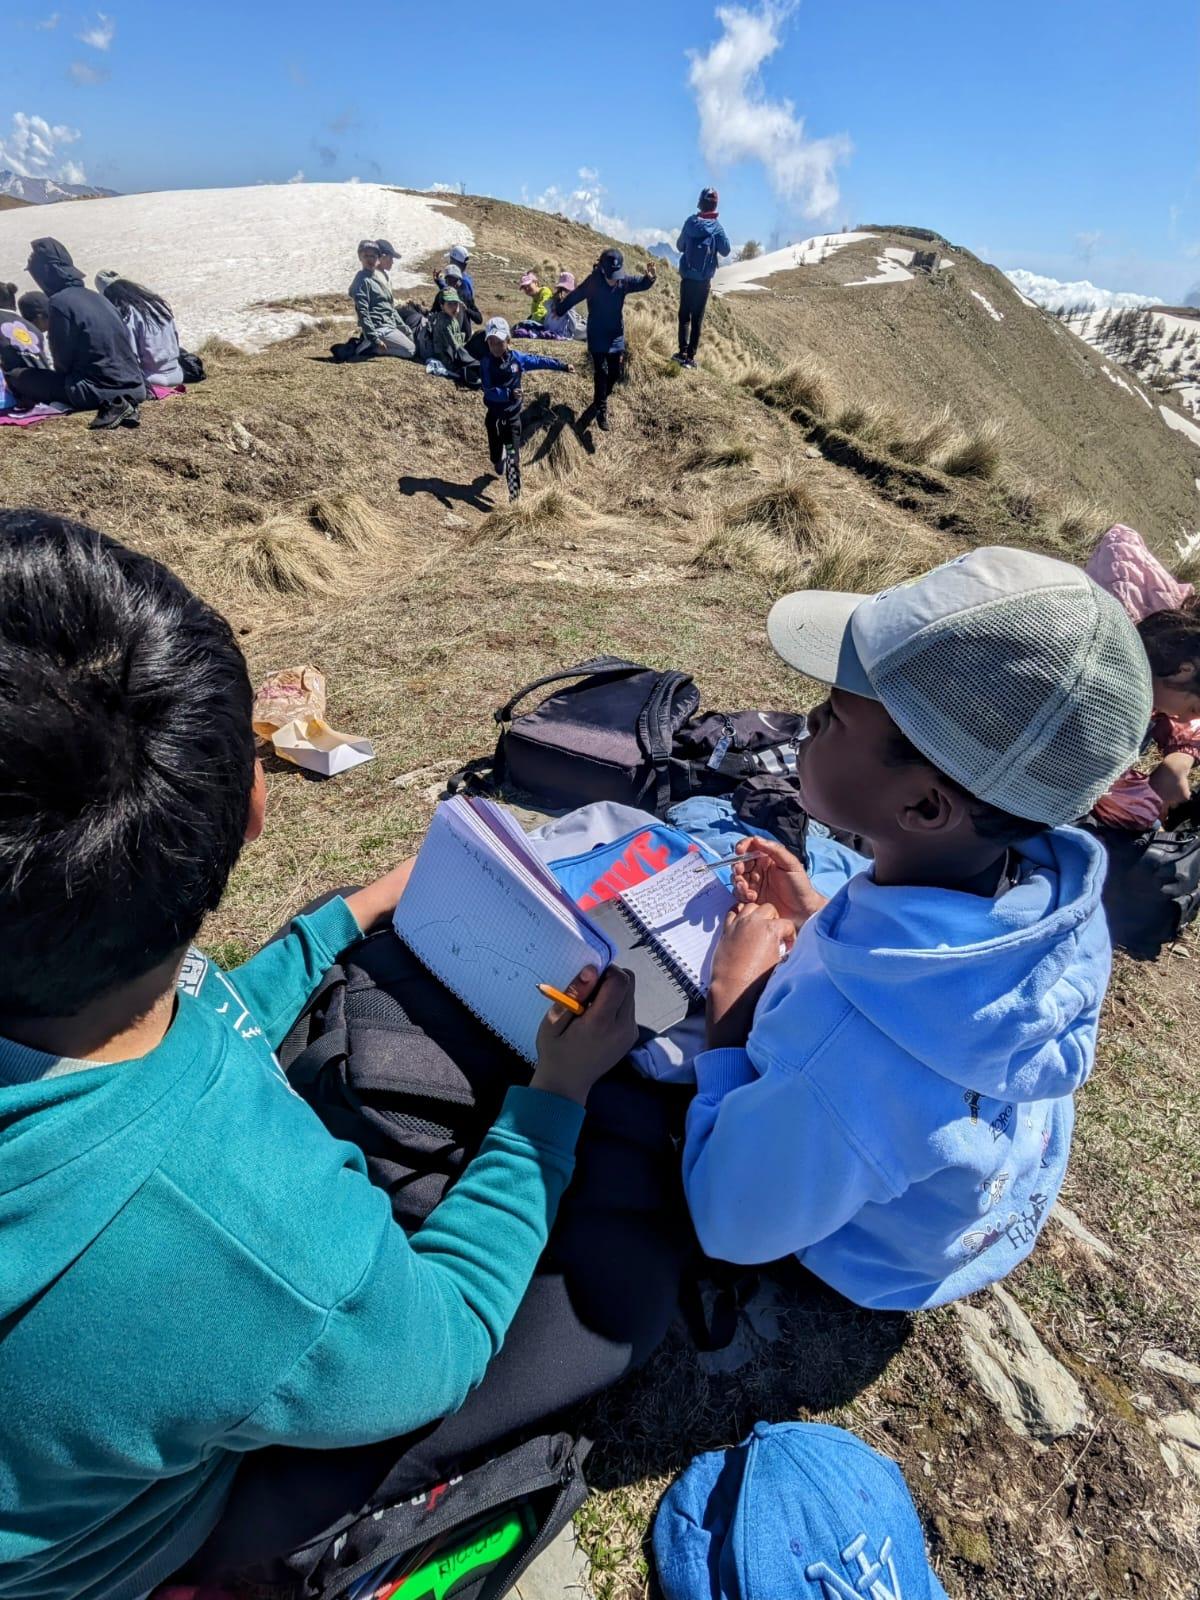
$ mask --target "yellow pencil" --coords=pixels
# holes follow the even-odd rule
[[[548,984],[540,983],[536,985],[541,994],[551,1001],[563,1006],[576,1016],[582,1016],[586,1008],[578,999]]]

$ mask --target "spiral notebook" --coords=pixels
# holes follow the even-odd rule
[[[732,897],[717,877],[703,868],[700,856],[688,857],[586,914],[579,909],[533,852],[519,826],[504,809],[482,798],[457,796],[438,805],[393,920],[395,931],[421,962],[488,1026],[529,1062],[536,1059],[536,1034],[548,1005],[537,984],[563,988],[589,963],[603,971],[614,959],[636,973],[635,1013],[640,1030],[658,1034],[677,1022],[706,994],[712,953]]]
[[[678,1024],[692,1007],[702,1003],[710,984],[712,959],[727,912],[734,903],[734,897],[698,853],[683,858],[588,913],[617,947],[617,962],[633,971],[637,982],[637,1022],[643,1031],[657,1035]]]

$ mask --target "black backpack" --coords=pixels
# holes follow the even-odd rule
[[[1165,945],[1175,942],[1200,911],[1200,827],[1194,819],[1178,827],[1137,833],[1088,821],[1082,825],[1104,844],[1108,858],[1108,871],[1102,895],[1113,946],[1139,960],[1156,960]]]
[[[790,712],[709,713],[698,717],[701,694],[689,673],[653,669],[613,657],[601,657],[544,676],[520,688],[493,716],[501,729],[494,757],[469,763],[448,781],[451,793],[466,786],[516,789],[552,810],[600,801],[617,801],[663,815],[673,803],[695,794],[727,793],[753,774],[787,770],[787,754],[803,731],[805,718]],[[565,684],[528,711],[515,715],[520,702],[539,688]]]
[[[180,348],[179,359],[185,385],[190,386],[205,380],[206,373],[203,361],[199,355],[187,351]]]
[[[366,938],[331,968],[277,1053],[291,1083],[335,1136],[352,1141],[364,1152],[371,1180],[388,1193],[394,1217],[410,1233],[420,1226],[467,1166],[495,1119],[509,1085],[528,1081],[530,1069],[427,972],[390,929]],[[454,1589],[454,1600],[499,1600],[586,1500],[588,1488],[582,1467],[589,1442],[558,1432],[530,1437],[414,1497],[411,1482],[383,1482],[362,1512],[289,1561],[296,1596],[308,1600],[334,1600],[383,1563],[407,1555],[388,1581],[413,1564],[484,1557],[502,1522],[522,1521],[522,1538],[499,1562]],[[616,1141],[628,1154],[623,1204],[658,1218],[674,1203],[683,1105],[668,1105],[659,1086],[605,1079],[589,1099],[588,1131],[607,1151]],[[602,1182],[599,1171],[590,1179],[582,1153],[573,1188]]]

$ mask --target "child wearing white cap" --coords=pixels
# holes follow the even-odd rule
[[[524,372],[539,369],[569,371],[567,363],[553,358],[513,351],[509,346],[510,326],[503,317],[490,318],[486,326],[486,350],[481,358],[480,366],[489,456],[495,475],[505,474],[511,502],[519,497],[521,487],[520,450],[522,435],[522,376]]]
[[[1076,568],[1041,555],[993,547],[976,551],[877,597],[809,592],[780,599],[767,620],[771,644],[795,669],[832,686],[797,754],[801,801],[813,818],[867,839],[875,859],[829,901],[815,891],[801,861],[773,839],[744,840],[735,876],[738,899],[715,955],[708,1005],[708,1049],[696,1059],[697,1096],[690,1110],[683,1166],[689,1204],[702,1246],[714,1258],[761,1264],[789,1253],[844,1295],[868,1308],[913,1309],[945,1303],[1002,1278],[1028,1254],[1063,1181],[1074,1120],[1073,1093],[1089,1076],[1112,953],[1100,898],[1105,856],[1095,839],[1071,827],[1133,760],[1149,719],[1152,693],[1144,649],[1120,606]]]

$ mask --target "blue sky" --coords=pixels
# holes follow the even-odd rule
[[[722,188],[722,213],[733,239],[784,242],[848,222],[896,222],[930,226],[1000,265],[1180,301],[1200,280],[1200,49],[1194,0],[1032,0],[1000,7],[977,0],[802,0],[801,4],[656,0],[644,5],[553,4],[498,9],[493,0],[457,0],[452,7],[389,3],[347,8],[306,0],[108,0],[106,10],[5,0],[0,35],[0,164],[130,190],[356,178],[424,187],[439,181],[621,224],[620,232],[675,231],[707,178]]]

